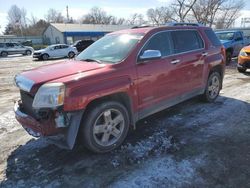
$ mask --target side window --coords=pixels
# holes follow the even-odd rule
[[[0,43],[0,48],[3,48],[4,47],[4,43]]]
[[[61,45],[61,49],[64,49],[70,47],[66,45]]]
[[[172,44],[170,36],[170,32],[162,32],[153,36],[147,43],[143,48],[140,55],[142,55],[144,51],[149,50],[159,50],[161,53],[162,57],[172,54]]]
[[[171,31],[172,35],[174,47],[174,52],[176,53],[180,53],[195,50],[199,49],[204,48],[204,44],[200,36],[197,31],[191,30],[187,30],[183,31]]]
[[[222,45],[220,41],[216,35],[212,30],[213,29],[208,29],[204,31],[206,35],[212,44],[213,46],[218,47],[216,46],[221,46]]]
[[[60,46],[54,46],[54,50],[56,50],[60,49]]]
[[[9,48],[13,48],[15,46],[11,43],[6,43],[6,47]]]
[[[235,39],[236,41],[243,40],[242,36],[240,32],[236,32],[235,37]]]

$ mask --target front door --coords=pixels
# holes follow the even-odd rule
[[[138,80],[137,84],[138,90],[138,98],[139,110],[141,111],[156,105],[163,100],[170,98],[176,94],[176,87],[175,78],[172,72],[172,68],[171,59],[169,56],[173,54],[172,47],[172,41],[170,36],[170,32],[164,31],[165,32],[160,32],[154,35],[146,44],[141,51],[139,55],[140,57],[146,50],[159,50],[161,53],[161,58],[150,60],[138,60],[137,65],[137,72]]]

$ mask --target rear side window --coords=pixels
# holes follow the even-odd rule
[[[171,31],[172,35],[174,47],[174,51],[175,53],[179,53],[191,51],[199,49],[204,48],[204,44],[198,32],[193,30],[185,30],[183,31]]]
[[[14,44],[12,43],[6,43],[6,46],[10,48],[13,48],[14,46]]]
[[[162,57],[172,54],[172,47],[170,35],[170,32],[160,32],[162,33],[158,33],[151,38],[144,47],[142,51],[141,50],[141,55],[142,55],[144,51],[149,50],[159,50],[161,53]]]
[[[212,45],[218,47],[216,46],[221,46],[221,42],[220,41],[216,35],[211,29],[207,29],[206,31],[205,29],[205,33],[208,38],[212,44]]]

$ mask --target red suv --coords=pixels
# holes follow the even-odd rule
[[[36,137],[46,136],[58,145],[72,149],[77,136],[87,148],[95,152],[107,152],[119,146],[124,140],[127,135],[129,128],[134,127],[137,121],[149,115],[157,112],[198,95],[202,95],[205,100],[211,102],[215,100],[221,90],[225,66],[225,50],[211,28],[195,25],[183,25],[179,24],[171,26],[151,27],[136,28],[110,33],[90,46],[77,56],[75,60],[58,63],[23,72],[15,77],[16,84],[20,89],[21,99],[15,105],[16,118],[28,133]]]

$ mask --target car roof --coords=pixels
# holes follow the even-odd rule
[[[142,34],[146,34],[152,31],[156,31],[169,30],[182,30],[189,29],[187,30],[195,29],[199,30],[200,29],[211,29],[210,27],[202,26],[171,26],[163,25],[165,26],[161,26],[145,27],[140,27],[142,28],[138,27],[137,29],[137,27],[129,29],[117,31],[109,34],[134,34],[138,33]]]
[[[52,44],[54,45],[50,45],[49,47],[53,47],[63,45],[69,46],[66,44]]]
[[[215,31],[215,33],[231,33],[240,32],[242,31],[236,30],[229,30],[227,31]]]

